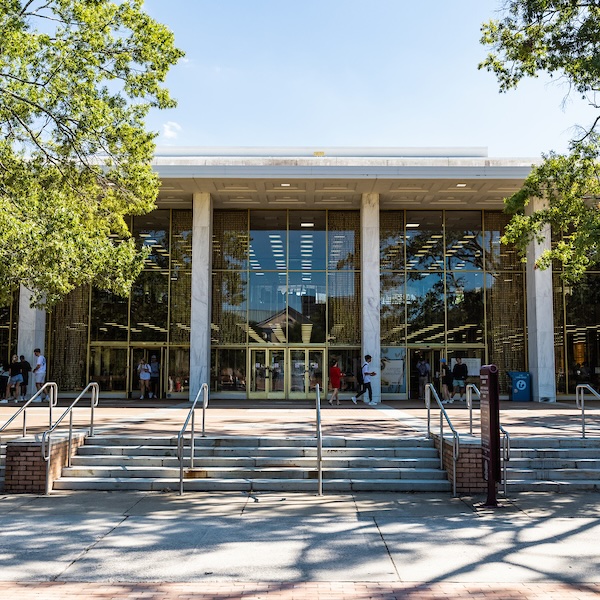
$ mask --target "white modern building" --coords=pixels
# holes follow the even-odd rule
[[[409,399],[417,394],[416,360],[420,355],[428,359],[436,376],[441,359],[463,358],[474,376],[482,364],[495,363],[500,368],[502,393],[510,390],[508,372],[529,371],[533,401],[555,401],[557,394],[571,393],[585,363],[593,380],[599,367],[598,318],[595,307],[596,277],[593,273],[575,289],[564,287],[557,271],[532,269],[500,240],[509,217],[503,213],[503,199],[519,189],[535,159],[490,159],[485,148],[166,148],[157,152],[154,165],[163,183],[154,213],[132,219],[132,233],[153,251],[129,298],[118,298],[96,290],[80,289],[49,315],[29,309],[25,291],[7,315],[5,349],[15,347],[28,356],[35,345],[45,349],[52,377],[64,391],[75,390],[91,379],[99,381],[105,394],[138,397],[136,366],[141,357],[157,356],[161,366],[160,395],[193,398],[203,381],[209,383],[213,397],[303,400],[313,396],[316,383],[326,388],[330,360],[337,359],[343,371],[342,395],[352,395],[364,354],[371,354],[376,375],[373,386],[376,399]]]

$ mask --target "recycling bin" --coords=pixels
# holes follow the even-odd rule
[[[511,380],[511,384],[509,394],[509,399],[513,401],[531,401],[531,391],[530,374],[529,372],[509,371],[508,374]]]

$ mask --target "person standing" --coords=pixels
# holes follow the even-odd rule
[[[371,355],[366,354],[365,357],[365,362],[363,365],[361,370],[362,374],[362,382],[361,391],[355,396],[352,397],[352,401],[355,405],[357,403],[357,399],[367,392],[368,392],[369,401],[365,398],[363,401],[372,406],[377,405],[373,400],[371,382],[371,377],[375,376],[376,372],[370,370],[370,363],[372,359]]]
[[[429,378],[431,370],[430,366],[427,360],[421,356],[420,356],[416,366],[416,369],[418,373],[419,389],[419,400],[425,400],[425,387],[428,382],[429,384]]]
[[[467,365],[462,363],[461,357],[457,357],[456,362],[452,370],[453,380],[453,392],[449,403],[453,403],[456,392],[458,391],[460,401],[465,401],[464,395],[466,391],[466,380],[468,376],[468,369]]]
[[[20,361],[22,369],[23,383],[22,381],[20,393],[21,400],[25,401],[27,393],[28,386],[29,374],[32,370],[31,364],[25,359],[24,355],[20,355]]]
[[[140,399],[144,399],[145,393],[149,392],[150,379],[151,377],[150,368],[148,364],[144,358],[141,358],[137,369],[139,377],[140,387],[141,394]]]
[[[41,353],[40,348],[34,348],[34,354],[36,358],[36,364],[33,370],[34,378],[36,386],[37,392],[41,389],[45,382],[47,367],[46,361],[45,357]],[[37,399],[38,403],[42,400],[40,396]]]
[[[20,387],[23,380],[21,364],[17,355],[13,355],[9,368],[9,380],[7,386],[6,395],[8,399],[11,395],[11,391],[14,387],[14,394],[13,398],[15,402],[18,402],[20,395]]]
[[[329,381],[331,386],[333,390],[331,397],[328,402],[332,406],[335,399],[337,404],[339,407],[339,390],[341,383],[341,378],[343,375],[338,365],[338,361],[336,359],[332,359],[329,371]]]
[[[149,398],[153,398],[153,396],[158,398],[160,394],[160,364],[157,359],[157,355],[152,355],[149,365],[150,371],[150,381]]]
[[[441,358],[441,368],[440,370],[441,374],[442,403],[445,404],[450,402],[450,396],[452,387],[453,377],[449,367],[445,358]]]

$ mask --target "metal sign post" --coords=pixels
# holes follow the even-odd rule
[[[484,506],[489,507],[494,507],[498,506],[496,495],[497,484],[501,479],[500,456],[500,429],[499,406],[499,392],[498,369],[495,364],[482,366],[480,370],[480,401],[481,423],[481,433],[483,468],[483,475],[488,484],[487,489],[487,499]]]

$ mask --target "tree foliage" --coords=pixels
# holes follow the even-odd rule
[[[34,292],[33,299],[38,306],[51,306],[76,287],[87,283],[124,295],[143,266],[144,253],[135,246],[128,229],[128,215],[145,214],[153,208],[159,183],[151,167],[155,134],[146,130],[144,121],[151,107],[169,108],[175,104],[162,84],[170,67],[183,55],[175,46],[172,32],[143,13],[143,0],[0,0],[0,303],[6,303],[15,287],[22,283]]]
[[[482,43],[491,47],[491,52],[479,66],[495,73],[502,92],[516,87],[524,77],[536,77],[541,71],[568,84],[570,93],[576,93],[595,108],[600,108],[596,95],[600,88],[600,0],[583,1],[573,0],[510,0],[504,4],[504,19],[486,22],[482,28]],[[599,116],[594,123],[579,129],[569,147],[569,152],[563,155],[552,152],[543,155],[541,164],[533,168],[522,189],[506,201],[506,209],[514,214],[502,241],[516,243],[523,255],[529,242],[539,238],[544,227],[551,224],[557,241],[552,249],[541,256],[536,266],[547,268],[554,259],[563,263],[565,279],[578,280],[590,264],[599,262],[600,222],[598,203],[600,199],[598,159],[600,152],[600,139],[597,132]],[[526,216],[523,209],[534,197],[546,200],[546,208]]]

